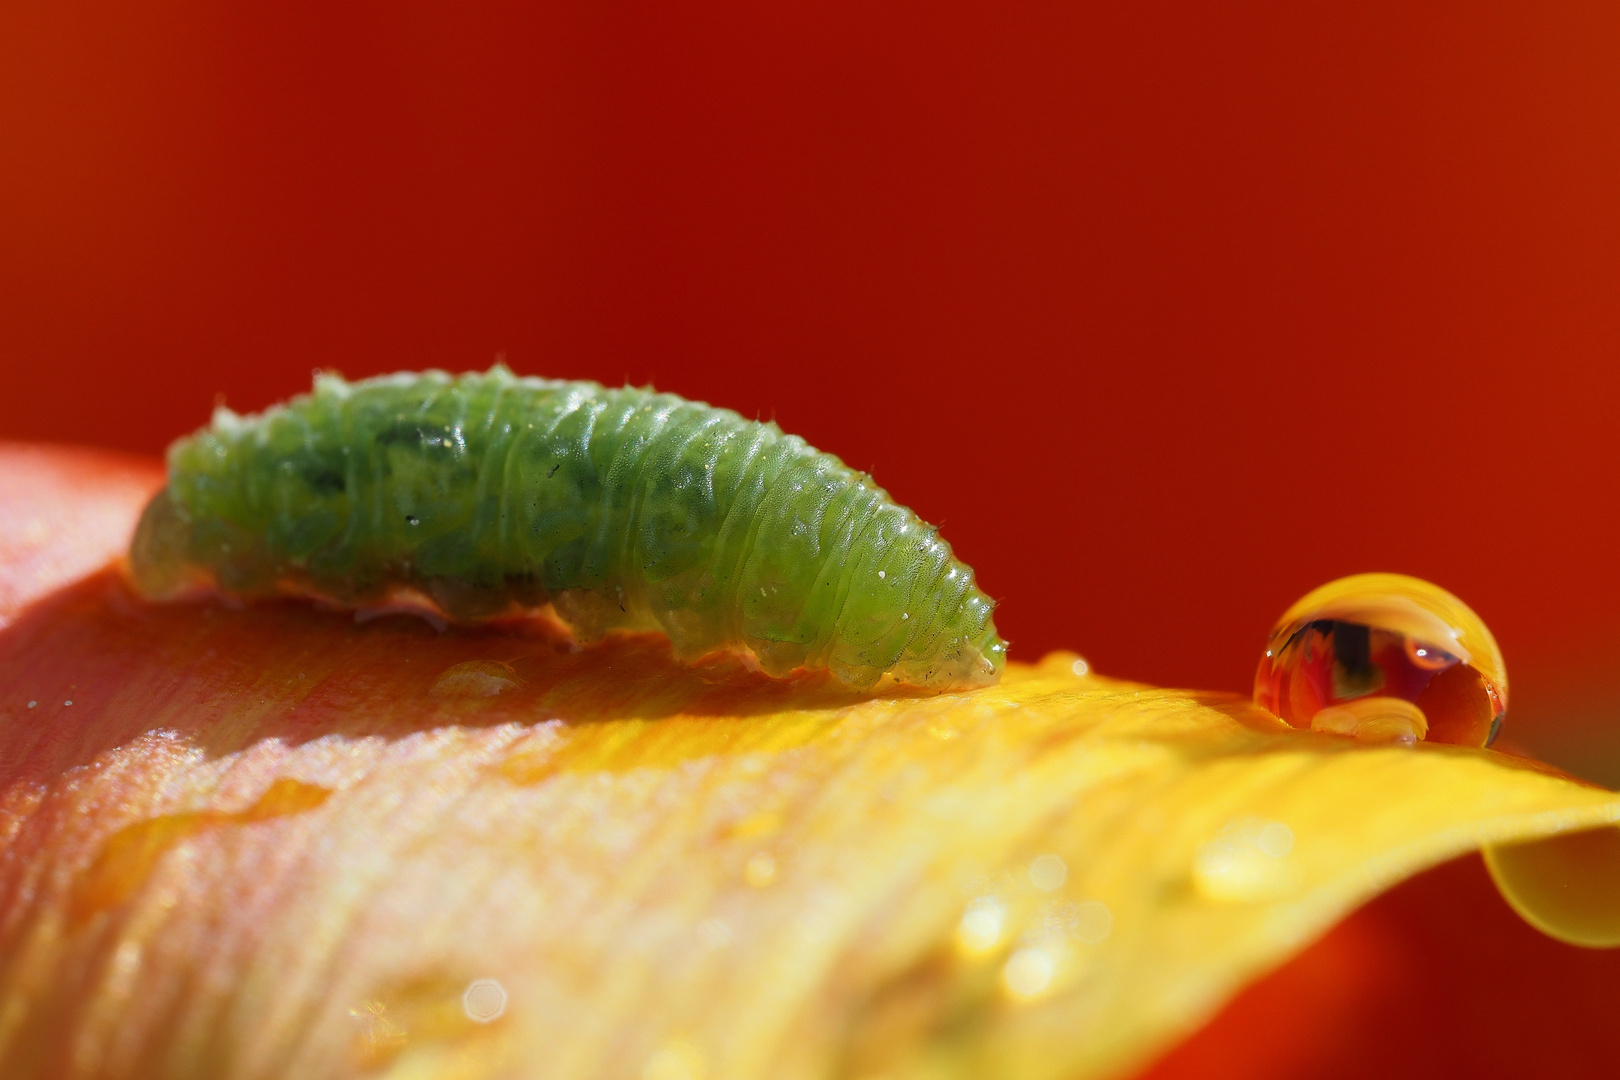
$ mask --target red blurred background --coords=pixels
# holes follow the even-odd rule
[[[1025,660],[1058,645],[1079,649],[1105,674],[1244,691],[1271,620],[1305,590],[1344,573],[1385,568],[1432,578],[1474,604],[1502,641],[1514,682],[1509,738],[1589,778],[1620,785],[1620,572],[1614,560],[1620,451],[1620,7],[1597,3],[885,3],[487,4],[473,10],[410,2],[58,3],[0,5],[0,437],[87,442],[151,453],[205,421],[215,398],[252,410],[306,387],[313,367],[359,376],[404,367],[484,368],[500,354],[519,372],[647,383],[776,420],[876,477],[943,530],[1002,605],[997,620]]]

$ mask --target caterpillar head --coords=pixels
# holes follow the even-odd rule
[[[166,486],[150,499],[142,514],[130,548],[130,573],[136,586],[144,595],[156,599],[169,598],[184,592],[195,583],[189,562],[192,540],[192,531],[189,519],[181,515]]]

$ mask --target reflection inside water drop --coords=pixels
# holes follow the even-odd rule
[[[1364,574],[1338,580],[1309,593],[1285,613],[1274,629],[1255,674],[1255,702],[1294,727],[1351,736],[1362,742],[1409,744],[1424,740],[1472,746],[1486,746],[1495,736],[1507,706],[1507,681],[1500,651],[1482,620],[1455,596],[1421,579],[1393,574]]]

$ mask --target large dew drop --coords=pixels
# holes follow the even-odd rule
[[[1500,649],[1482,620],[1457,597],[1421,579],[1395,574],[1362,574],[1336,580],[1307,594],[1284,614],[1273,630],[1255,676],[1255,702],[1294,727],[1351,736],[1366,743],[1413,743],[1420,740],[1480,747],[1494,740],[1507,707],[1508,685]]]

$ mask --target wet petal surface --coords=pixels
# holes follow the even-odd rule
[[[1094,677],[1068,653],[1010,668],[1002,685],[964,695],[857,697],[819,679],[779,683],[731,665],[682,668],[658,639],[629,637],[580,651],[537,630],[443,632],[404,615],[365,622],[293,602],[241,610],[214,603],[145,605],[109,570],[25,602],[0,637],[0,1061],[7,1076],[161,1077],[518,1076],[598,1077],[1105,1076],[1130,1071],[1192,1030],[1244,984],[1287,959],[1361,901],[1414,872],[1475,847],[1601,825],[1620,817],[1620,798],[1519,758],[1447,745],[1371,746],[1290,728],[1240,698],[1158,690]]]

